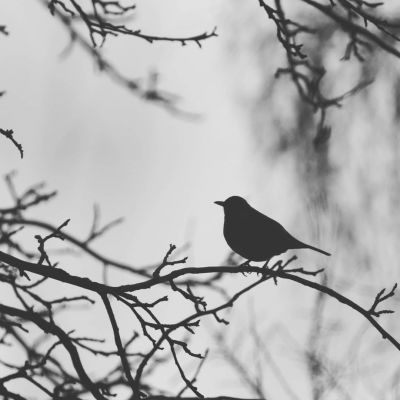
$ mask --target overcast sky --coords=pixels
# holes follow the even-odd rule
[[[39,1],[19,2],[8,1],[1,4],[1,15],[10,32],[10,36],[1,40],[0,45],[3,60],[1,88],[7,90],[0,109],[3,128],[14,128],[17,138],[24,144],[25,158],[21,161],[8,143],[3,143],[0,150],[2,175],[14,168],[19,171],[17,182],[22,189],[26,184],[45,180],[51,189],[59,190],[59,196],[45,212],[45,219],[57,223],[68,217],[72,218],[70,230],[83,234],[90,223],[93,202],[101,205],[105,220],[125,216],[127,222],[115,232],[116,241],[107,241],[107,252],[138,264],[158,260],[171,242],[178,244],[190,239],[194,244],[195,261],[201,263],[218,263],[228,249],[222,239],[222,213],[212,201],[224,199],[231,194],[251,195],[254,180],[249,173],[254,163],[240,111],[235,104],[224,48],[224,18],[213,1],[168,2],[152,1],[138,2],[137,25],[149,34],[190,35],[212,30],[217,24],[222,38],[213,38],[203,43],[203,49],[192,43],[184,47],[173,43],[149,43],[133,38],[111,39],[104,49],[104,54],[129,77],[146,79],[151,71],[160,71],[160,87],[181,97],[180,107],[201,114],[201,119],[194,121],[177,117],[154,105],[143,101],[98,72],[91,59],[77,45],[64,59],[59,56],[68,44],[68,37],[62,26],[52,18]]]
[[[16,2],[11,0],[0,3],[1,22],[7,25],[11,36],[1,38],[2,70],[0,88],[8,92],[1,100],[0,114],[3,128],[12,128],[25,150],[24,160],[20,160],[17,152],[3,137],[0,148],[0,172],[2,176],[14,169],[18,171],[16,183],[21,190],[32,183],[46,181],[50,190],[58,189],[59,197],[29,214],[57,225],[71,217],[68,231],[83,239],[91,227],[93,202],[100,204],[104,223],[121,216],[126,217],[124,223],[95,245],[104,254],[137,266],[161,261],[171,242],[179,246],[190,240],[189,265],[218,265],[229,251],[222,234],[223,219],[222,210],[212,203],[234,194],[257,197],[257,178],[254,174],[259,162],[244,121],[245,115],[235,101],[235,77],[230,71],[224,35],[227,19],[221,11],[221,3],[212,1],[138,1],[137,26],[150,34],[184,36],[210,31],[217,25],[220,36],[204,42],[201,50],[196,44],[156,43],[152,44],[133,38],[111,39],[103,49],[104,53],[126,76],[145,79],[153,71],[160,72],[160,88],[180,96],[179,106],[201,116],[195,121],[177,117],[160,107],[139,99],[98,71],[89,56],[76,46],[64,57],[60,56],[68,45],[68,35],[58,21],[54,20],[40,1]],[[104,321],[95,313],[63,319],[63,323],[73,328],[82,321],[97,329],[105,338]],[[101,270],[88,272],[86,260],[68,266],[72,272],[101,279]],[[222,390],[227,381],[211,383],[206,391],[218,386],[222,394],[228,394],[230,390]],[[10,200],[4,185],[0,185],[0,196],[6,203]],[[35,245],[33,233],[25,238],[30,245]],[[197,350],[204,351],[206,344],[201,342]],[[164,378],[171,380],[171,373]],[[116,282],[122,279],[115,275]]]
[[[232,0],[138,0],[133,26],[153,35],[184,36],[210,31],[216,26],[219,36],[205,41],[201,49],[195,44],[150,43],[134,38],[111,38],[103,48],[103,54],[128,77],[146,80],[151,71],[159,72],[160,89],[180,96],[179,107],[200,115],[195,121],[175,116],[161,107],[140,99],[99,72],[90,57],[77,46],[64,55],[69,43],[67,32],[39,1],[3,0],[0,4],[1,23],[7,26],[11,36],[0,38],[1,69],[0,90],[8,91],[0,100],[0,127],[14,129],[16,137],[23,145],[26,155],[22,161],[10,142],[0,136],[0,175],[17,169],[16,184],[22,190],[34,182],[46,181],[50,190],[59,190],[55,200],[32,211],[31,215],[56,225],[71,217],[68,231],[83,239],[91,227],[93,203],[100,204],[104,222],[123,216],[126,221],[93,246],[106,255],[136,265],[160,262],[171,242],[179,246],[190,241],[188,266],[219,265],[229,250],[222,236],[223,211],[212,203],[234,194],[242,195],[258,208],[299,232],[303,229],[304,241],[310,241],[312,229],[306,202],[300,201],[293,172],[296,166],[290,153],[266,163],[265,145],[275,132],[266,130],[265,140],[255,140],[246,102],[257,87],[266,90],[258,80],[254,37],[236,31],[251,23],[267,26],[266,18],[257,7],[251,13],[232,12]],[[397,258],[398,228],[390,205],[385,205],[393,186],[387,178],[385,163],[396,165],[397,153],[388,137],[393,134],[390,83],[377,80],[373,89],[382,101],[376,102],[373,95],[352,110],[347,99],[350,113],[335,111],[335,127],[330,156],[336,174],[331,183],[333,211],[325,218],[332,237],[321,235],[335,255],[330,261],[315,258],[316,264],[330,267],[329,262],[346,265],[349,255],[368,266],[375,256],[382,264]],[[298,342],[307,337],[305,305],[314,295],[302,288],[282,284],[278,289],[271,285],[255,293],[258,299],[255,315],[261,329],[264,325],[283,336],[275,323],[291,327]],[[285,356],[278,359],[296,389],[308,394],[309,387],[304,366],[300,367],[300,346],[292,348],[282,339],[274,349]],[[209,394],[243,394],[229,383],[233,376],[226,374],[220,382],[212,379],[216,368],[206,369]],[[274,94],[274,112],[265,111],[266,116],[288,122],[290,115],[284,106],[289,94],[279,88]],[[336,225],[337,209],[342,213],[340,218],[347,219],[354,242],[344,243],[340,250],[335,248],[339,229]],[[235,309],[230,336],[241,335],[252,316]],[[381,269],[374,283],[386,287],[397,275],[397,270]],[[71,267],[75,273],[101,280],[101,271],[82,271],[88,264],[77,261]],[[333,50],[329,73],[343,76],[344,64]],[[271,76],[282,60],[266,52],[265,68]],[[104,322],[94,313],[86,317],[93,328],[102,330]],[[354,83],[352,74],[357,68],[340,81],[346,90]],[[335,308],[340,320],[354,320],[353,314]],[[5,186],[0,184],[0,196],[4,205],[10,201]],[[243,52],[242,59],[233,49],[236,38]],[[370,210],[366,218],[360,211],[367,202]],[[370,287],[373,283],[364,272],[357,282],[365,279]],[[65,322],[73,327],[77,322],[75,315]],[[281,310],[290,310],[290,316],[282,319]],[[33,234],[25,239],[35,246]],[[115,274],[116,283],[126,277]],[[198,351],[204,350],[206,343],[199,343]],[[293,313],[302,323],[292,321]]]

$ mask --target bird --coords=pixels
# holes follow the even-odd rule
[[[300,241],[291,235],[281,224],[258,211],[249,205],[245,199],[239,196],[232,196],[224,201],[215,201],[214,203],[224,208],[224,226],[223,231],[225,239],[227,243],[233,251],[249,261],[260,262],[262,261],[267,263],[272,257],[283,253],[290,249],[301,249],[305,248],[330,256],[331,254],[316,247],[307,244]]]

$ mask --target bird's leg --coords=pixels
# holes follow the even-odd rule
[[[267,259],[264,264],[262,268],[268,269],[268,264],[272,257],[271,257]]]
[[[279,260],[273,264],[270,268],[271,270],[275,270],[279,271],[283,269],[285,267],[282,264],[282,260]]]
[[[247,267],[251,266],[250,264],[251,260],[247,260],[238,266],[243,267]],[[247,276],[246,273],[247,272],[240,272],[244,275],[242,276]]]
[[[271,257],[267,259],[267,260],[263,266],[263,268],[268,270],[273,271],[274,271],[276,267],[278,271],[281,269],[282,261],[280,260],[275,263],[270,267],[268,267],[268,264],[272,257]],[[277,285],[277,277],[273,275],[272,278],[274,281],[275,285]]]

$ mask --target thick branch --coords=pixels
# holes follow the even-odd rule
[[[161,283],[168,282],[174,279],[191,274],[196,275],[201,275],[213,273],[255,273],[276,278],[280,278],[293,281],[328,295],[353,309],[366,318],[381,334],[383,338],[387,340],[400,351],[400,343],[375,320],[368,311],[351,300],[332,289],[312,281],[303,278],[292,273],[285,272],[282,270],[274,270],[250,266],[212,266],[199,268],[193,267],[173,271],[168,274],[151,278],[145,281],[134,284],[117,286],[109,286],[94,282],[86,278],[71,275],[61,269],[44,266],[20,260],[12,256],[0,251],[0,261],[8,264],[16,268],[77,286],[102,294],[122,295],[126,296],[128,292],[133,292],[139,290],[148,289]]]

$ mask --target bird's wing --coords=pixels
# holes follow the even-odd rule
[[[252,225],[261,237],[265,237],[267,241],[274,242],[276,247],[281,247],[283,251],[292,248],[299,248],[304,247],[304,243],[301,242],[291,235],[280,223],[269,217],[263,214],[257,210],[253,209],[255,213],[252,213]]]

